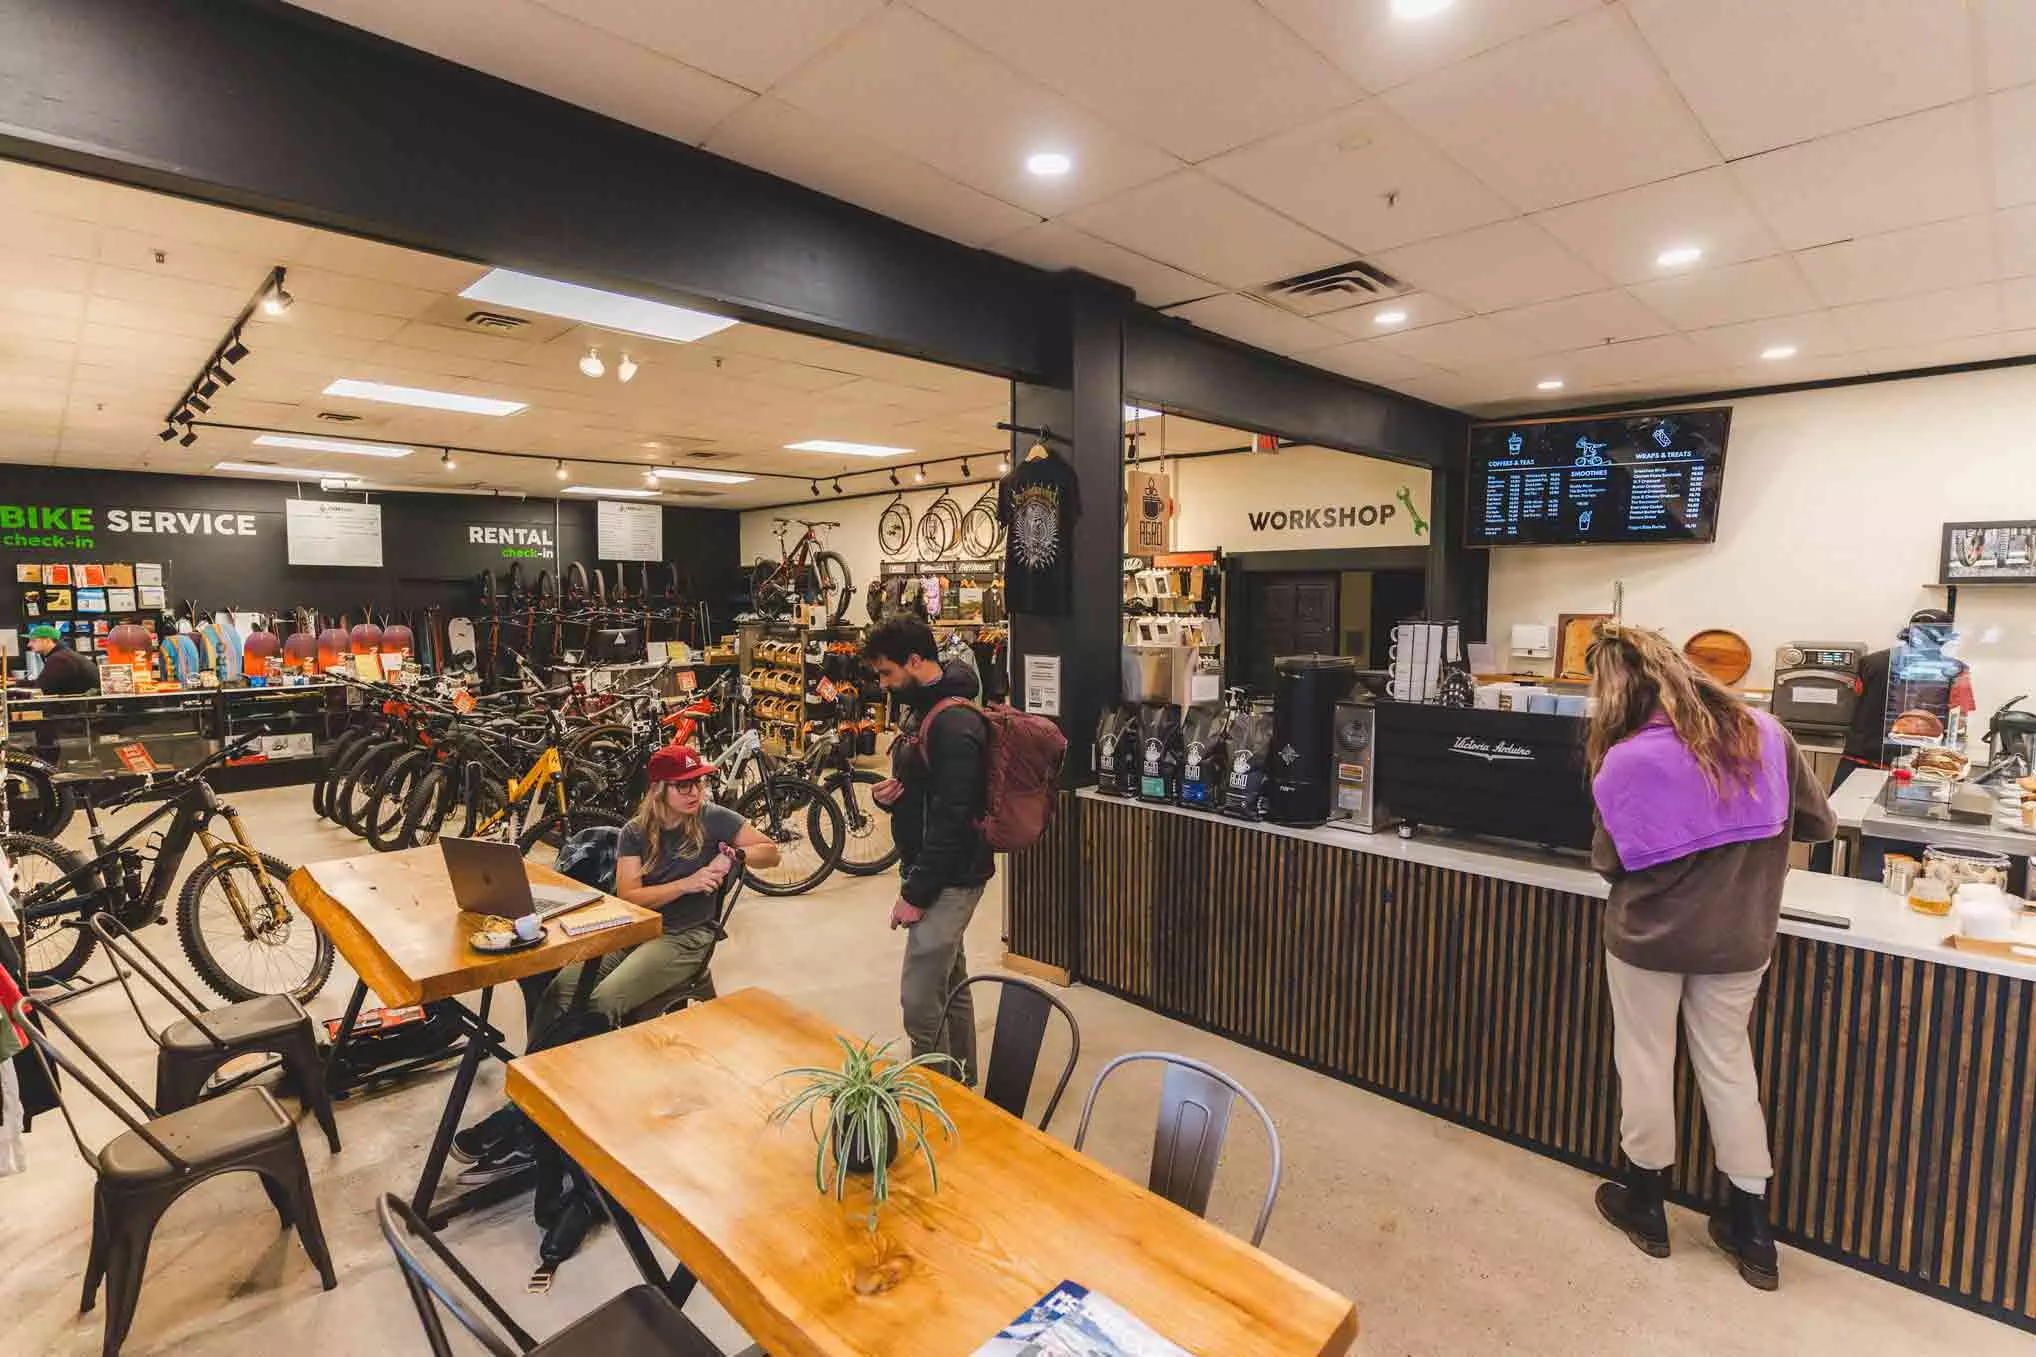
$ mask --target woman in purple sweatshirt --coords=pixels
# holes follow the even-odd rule
[[[1621,1143],[1627,1163],[1623,1181],[1601,1185],[1596,1198],[1599,1211],[1651,1257],[1670,1254],[1663,1188],[1675,1152],[1674,1061],[1680,1013],[1721,1172],[1731,1181],[1729,1207],[1710,1222],[1710,1237],[1735,1261],[1744,1280],[1766,1291],[1779,1285],[1776,1255],[1766,1216],[1765,1192],[1772,1168],[1749,1035],[1749,1018],[1774,946],[1791,840],[1829,840],[1837,828],[1821,785],[1784,728],[1700,671],[1658,633],[1601,623],[1592,651],[1594,710],[1587,749],[1598,822],[1591,863],[1611,884],[1604,918],[1608,985],[1614,1016],[1614,1056],[1621,1086]]]

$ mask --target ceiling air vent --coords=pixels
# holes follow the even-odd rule
[[[1250,290],[1250,294],[1297,315],[1313,317],[1402,295],[1411,290],[1398,279],[1366,261],[1357,259],[1289,277]]]
[[[358,422],[363,418],[360,414],[331,411],[320,411],[316,417],[322,421],[338,423],[347,423]]]
[[[499,332],[511,332],[522,328],[530,323],[525,319],[504,313],[485,310],[475,310],[466,315],[464,323],[478,329]]]

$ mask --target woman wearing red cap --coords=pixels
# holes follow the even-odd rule
[[[591,965],[593,987],[586,1005],[619,1023],[628,1012],[662,992],[701,975],[712,953],[721,896],[739,848],[753,866],[768,867],[777,863],[779,848],[734,811],[709,801],[705,778],[717,770],[689,745],[670,745],[656,751],[648,764],[649,787],[637,814],[623,830],[618,847],[615,894],[630,902],[662,911],[665,929],[659,938],[563,971],[546,992],[529,1026],[533,1034],[541,1033],[563,1012],[572,1010]]]

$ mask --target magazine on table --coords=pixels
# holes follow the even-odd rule
[[[1064,1281],[978,1349],[972,1357],[1191,1357],[1186,1351],[1158,1335],[1135,1316],[1109,1298],[1070,1281]]]

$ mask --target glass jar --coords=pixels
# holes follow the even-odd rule
[[[2010,859],[2004,854],[1939,845],[1928,845],[1924,851],[1922,875],[1943,882],[1952,893],[1963,884],[1981,882],[2006,887],[2009,877]]]

